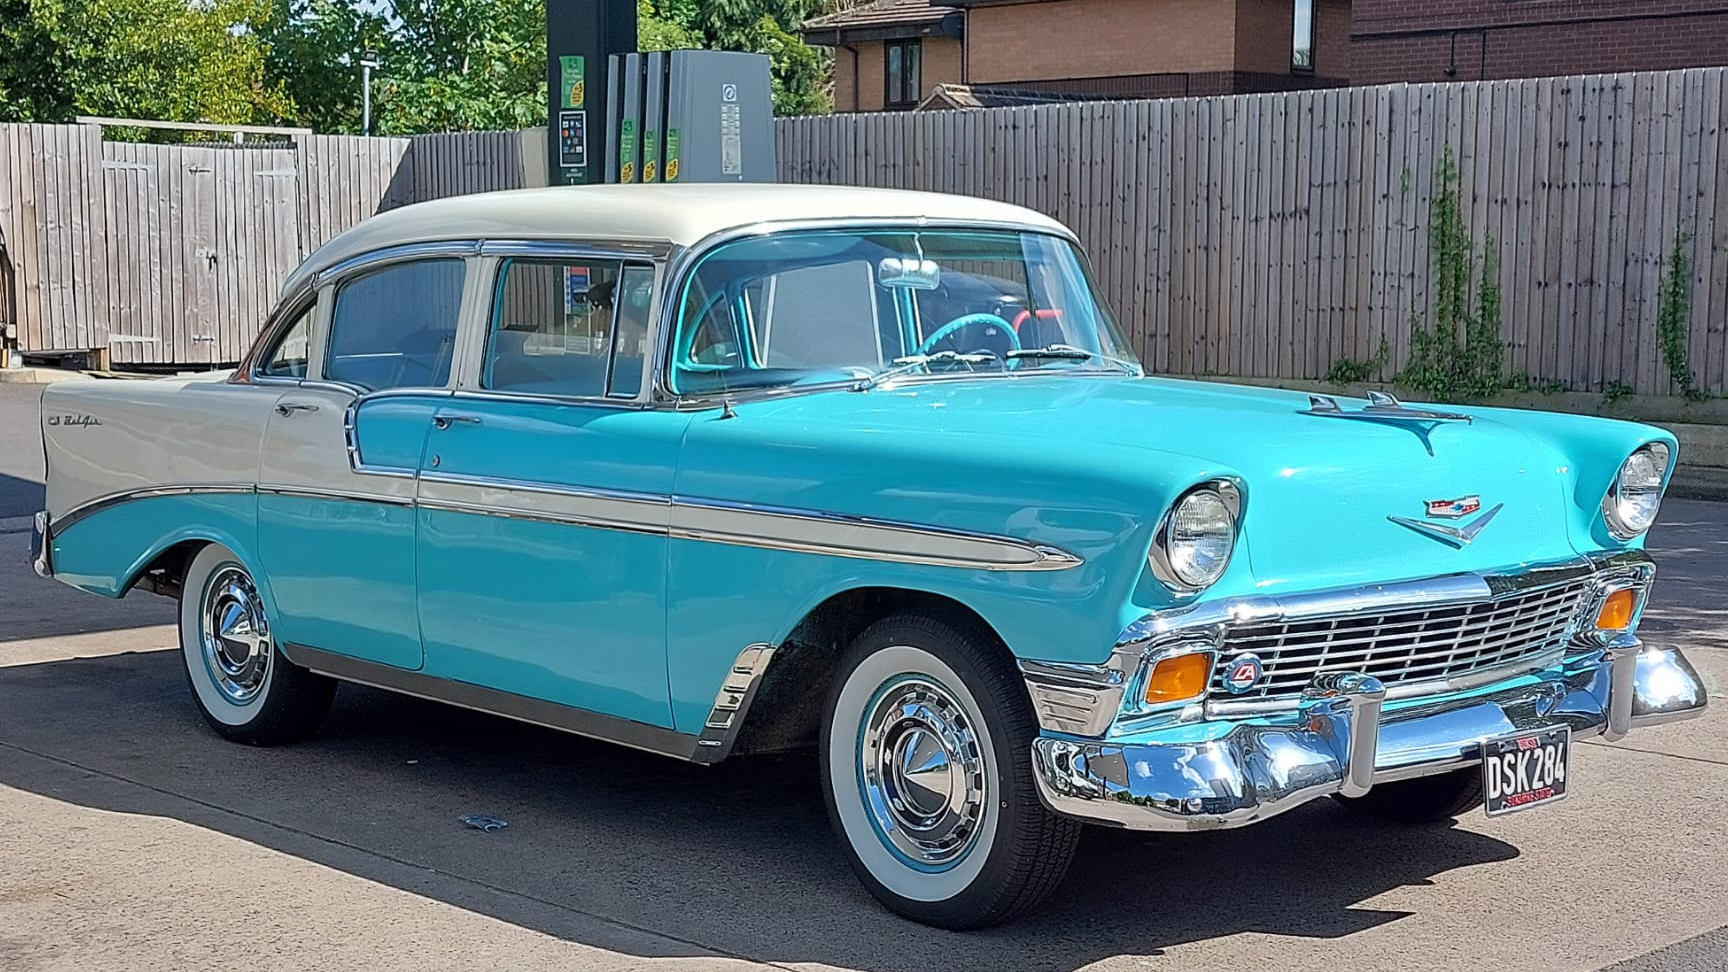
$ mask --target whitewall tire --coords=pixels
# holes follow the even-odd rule
[[[968,624],[905,614],[874,624],[847,648],[834,678],[820,739],[824,791],[832,821],[858,878],[885,906],[915,920],[946,928],[977,928],[1009,920],[1040,902],[1058,885],[1072,857],[1080,825],[1046,811],[1034,791],[1030,747],[1037,730],[1023,687],[1004,646],[987,632]]]
[[[262,745],[293,741],[313,731],[331,706],[335,682],[295,666],[285,658],[271,636],[268,614],[248,567],[228,548],[212,543],[202,548],[189,563],[181,591],[179,630],[184,667],[196,703],[209,725],[222,736],[236,741]]]

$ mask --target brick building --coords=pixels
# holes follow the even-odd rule
[[[805,40],[835,48],[835,106],[838,112],[912,108],[928,99],[937,85],[963,85],[990,91],[998,98],[1018,93],[1089,97],[1155,97],[1264,91],[1346,84],[1348,75],[1350,0],[943,0],[946,6],[934,6],[927,0],[878,0],[807,22]]]
[[[1522,77],[1728,64],[1728,0],[939,0],[875,0],[807,22],[805,38],[835,49],[835,109],[851,111],[1001,104],[1055,98],[1128,98],[1239,93],[1349,84]]]
[[[1423,0],[1354,0],[1351,82],[1361,84],[1413,81],[1468,80],[1673,69],[1728,64],[1728,0]]]

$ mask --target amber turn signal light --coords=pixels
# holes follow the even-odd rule
[[[1598,630],[1616,631],[1624,630],[1630,626],[1637,596],[1633,589],[1628,588],[1613,592],[1604,601],[1598,613],[1595,624]]]
[[[1182,701],[1198,697],[1206,691],[1213,666],[1213,655],[1209,652],[1196,652],[1163,659],[1156,664],[1147,682],[1145,700],[1149,705]]]

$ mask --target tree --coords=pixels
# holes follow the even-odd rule
[[[293,110],[280,84],[267,80],[264,48],[251,28],[270,15],[265,0],[3,0],[7,14],[0,36],[0,118],[46,122],[69,121],[75,113],[228,124],[272,123]]]

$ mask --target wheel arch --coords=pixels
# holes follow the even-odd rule
[[[993,642],[1004,654],[1010,651],[1000,634],[979,611],[952,596],[919,589],[889,586],[856,586],[830,595],[803,613],[780,642],[762,677],[738,737],[734,753],[782,752],[812,746],[839,657],[844,648],[875,622],[899,614],[917,614],[949,621]]]

